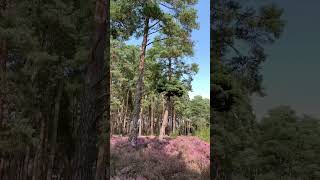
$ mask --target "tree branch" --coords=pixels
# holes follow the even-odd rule
[[[164,28],[160,28],[148,34],[148,36],[152,34],[156,33],[163,29]]]
[[[159,23],[160,23],[160,20],[157,21],[157,22],[150,26],[149,25],[149,29],[153,28],[153,27]]]
[[[242,56],[241,52],[233,46],[234,45],[225,41],[226,44],[237,53],[238,56]]]
[[[176,11],[178,10],[172,7],[170,7],[162,3],[159,4],[167,8],[172,10]]]
[[[169,39],[169,37],[165,37],[165,38],[158,39],[148,43],[146,46],[147,46],[154,43],[154,42],[158,42],[166,39]]]

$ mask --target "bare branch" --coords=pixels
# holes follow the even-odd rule
[[[169,6],[162,3],[159,4],[169,9],[177,11],[175,10],[178,10],[172,7],[169,7]]]
[[[157,22],[150,26],[149,25],[149,29],[153,28],[155,26],[159,23],[160,23],[160,20],[157,21]]]
[[[164,28],[160,28],[148,34],[148,36],[152,34],[156,33],[163,29]]]
[[[226,44],[237,53],[238,56],[242,56],[241,52],[232,45],[232,44],[225,41]]]

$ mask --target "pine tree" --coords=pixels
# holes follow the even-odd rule
[[[197,1],[153,1],[114,1],[114,6],[112,6],[112,12],[111,17],[115,26],[120,24],[130,30],[129,32],[134,34],[138,37],[142,37],[142,39],[139,62],[139,74],[136,86],[136,90],[134,104],[134,108],[132,117],[133,125],[129,139],[132,145],[136,145],[138,130],[138,122],[141,106],[141,100],[143,96],[143,83],[145,60],[146,48],[153,43],[173,36],[183,38],[188,37],[192,29],[197,28],[197,25],[195,21],[196,13],[194,9],[190,6],[194,5]],[[161,35],[161,38],[154,38],[150,35],[157,33]],[[129,16],[128,20],[122,20]],[[117,34],[121,34],[121,29]]]

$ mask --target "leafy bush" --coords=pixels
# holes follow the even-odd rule
[[[210,142],[210,128],[206,126],[207,127],[199,128],[199,129],[195,131],[195,135],[201,139],[207,142]]]

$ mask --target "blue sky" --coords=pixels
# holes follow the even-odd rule
[[[210,98],[210,5],[209,0],[199,0],[199,3],[195,6],[198,11],[198,21],[200,25],[200,29],[193,32],[192,37],[195,42],[195,55],[193,59],[195,63],[199,64],[199,71],[197,75],[196,75],[192,84],[193,88],[193,92],[189,94],[192,98],[195,95],[200,95],[207,98]]]
[[[320,0],[311,0],[307,3],[303,1],[281,0],[283,1],[267,0],[259,2],[252,0],[259,6],[265,3],[275,3],[284,10],[283,18],[286,23],[284,31],[280,39],[274,44],[265,48],[268,55],[267,63],[264,63],[262,71],[264,79],[263,83],[266,89],[267,96],[262,98],[254,97],[253,100],[254,109],[258,118],[265,116],[268,110],[280,105],[289,105],[300,114],[305,114],[320,117],[320,98],[319,94],[320,88],[319,74],[320,63],[319,58],[320,24],[315,21],[320,15],[319,7],[320,5]]]
[[[192,33],[192,38],[195,42],[194,53],[194,57],[188,58],[187,62],[193,63],[197,63],[199,66],[199,70],[198,74],[194,78],[192,83],[192,87],[193,91],[188,94],[192,98],[196,95],[200,95],[206,98],[210,98],[210,5],[208,0],[199,0],[199,1],[195,8],[198,10],[198,21],[200,28]],[[133,44],[140,45],[141,43],[141,39],[136,39],[134,38],[126,42],[129,44]]]

